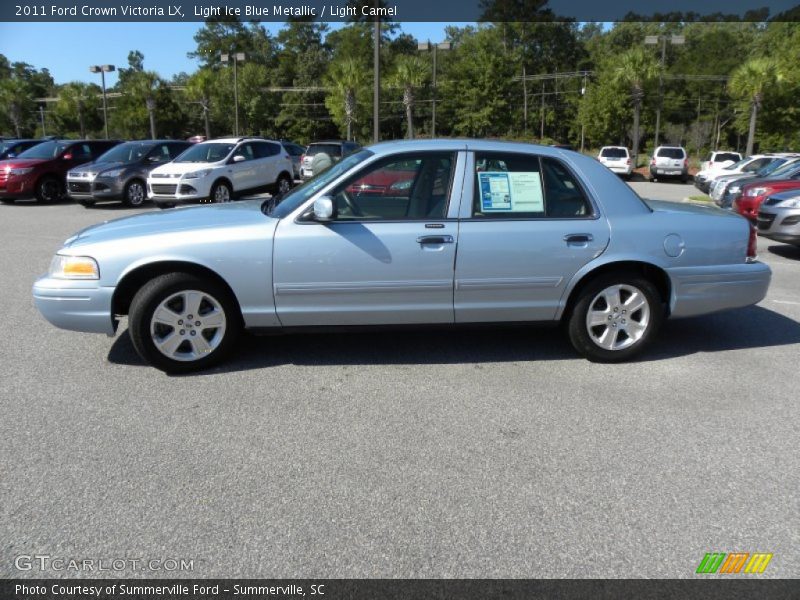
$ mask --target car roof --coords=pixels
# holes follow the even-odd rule
[[[368,146],[368,149],[379,155],[389,154],[398,151],[465,150],[499,152],[535,152],[540,155],[556,157],[571,156],[576,152],[561,148],[524,142],[495,140],[485,140],[466,138],[442,138],[440,139],[414,140],[402,140],[382,142]]]

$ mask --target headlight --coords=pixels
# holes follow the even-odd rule
[[[93,258],[82,256],[68,256],[56,254],[52,259],[49,271],[49,276],[54,278],[63,279],[99,279],[99,268],[96,262]]]
[[[752,188],[748,189],[745,195],[748,197],[756,197],[764,194],[767,190],[767,188],[763,187],[759,187],[755,188]]]
[[[795,197],[797,198],[792,198],[784,200],[775,205],[776,207],[785,208],[800,208],[800,197]]]
[[[7,171],[10,176],[15,176],[24,175],[33,171],[33,167],[29,167],[27,168],[12,168]]]
[[[207,176],[211,172],[210,168],[205,170],[202,170],[185,174],[183,179],[190,179],[201,178]]]
[[[101,173],[98,175],[102,175],[103,177],[107,177],[114,178],[120,176],[123,171],[122,169],[113,169]]]

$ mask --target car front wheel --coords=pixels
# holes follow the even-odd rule
[[[629,359],[643,350],[652,340],[664,320],[665,310],[663,302],[658,291],[650,281],[641,277],[621,275],[601,276],[582,290],[569,319],[568,326],[570,341],[577,351],[589,360],[597,362],[621,362]]]
[[[56,177],[46,176],[41,179],[36,185],[35,194],[36,200],[41,203],[52,203],[60,200],[63,194],[62,186]]]
[[[210,194],[212,202],[217,203],[226,203],[232,201],[232,191],[229,185],[223,182],[215,183],[211,190]]]
[[[144,184],[138,180],[130,181],[125,188],[124,195],[124,202],[127,206],[134,207],[139,207],[146,201],[147,196]]]
[[[129,318],[130,337],[137,352],[146,362],[168,373],[185,373],[205,369],[224,360],[233,349],[242,329],[241,316],[235,301],[222,285],[185,273],[172,273],[157,277],[143,286],[131,302]]]

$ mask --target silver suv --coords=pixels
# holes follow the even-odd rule
[[[660,178],[669,177],[679,177],[684,184],[688,179],[688,156],[684,147],[660,146],[656,148],[650,161],[649,170],[649,180],[654,181]]]
[[[329,155],[332,163],[336,163],[344,157],[353,152],[361,147],[358,143],[347,141],[321,141],[311,143],[307,148],[305,154],[301,157],[300,168],[300,176],[303,180],[308,179],[314,176],[312,166],[313,160],[315,155],[323,152]]]

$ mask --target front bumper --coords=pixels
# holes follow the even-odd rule
[[[147,180],[147,190],[148,198],[157,204],[175,204],[193,202],[208,199],[210,195],[210,184],[203,180],[206,178],[197,178],[186,180]]]
[[[122,200],[124,187],[123,182],[117,178],[96,177],[93,181],[67,179],[67,192],[70,197],[77,200]]]
[[[800,244],[800,209],[794,208],[780,208],[762,205],[758,213],[757,222],[758,234],[773,240],[796,245]]]
[[[771,269],[765,264],[757,261],[752,263],[695,267],[685,267],[669,269],[668,273],[672,282],[671,317],[690,317],[729,309],[749,306],[760,302],[766,295],[771,278]]]
[[[0,198],[13,199],[26,197],[33,195],[33,181],[26,176],[9,178],[2,182],[0,182]]]
[[[33,297],[35,306],[46,320],[57,327],[69,330],[94,333],[103,333],[112,337],[116,333],[117,322],[111,311],[113,294],[116,288],[99,286],[97,281],[83,281],[56,279],[45,276],[35,282],[33,288]]]

